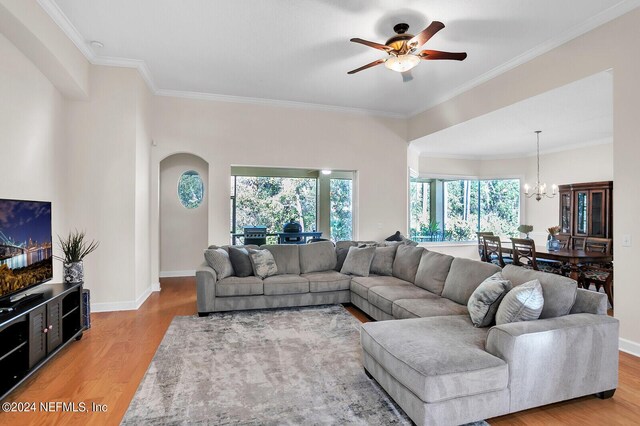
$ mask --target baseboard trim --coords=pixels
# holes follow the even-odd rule
[[[619,350],[635,356],[640,358],[640,343],[635,342],[627,339],[621,338],[619,338]]]
[[[152,283],[151,287],[151,291],[153,292],[157,292],[161,291],[161,289],[160,282],[154,282],[156,283]]]
[[[160,271],[159,276],[161,278],[183,277],[186,277],[195,276],[195,270],[180,270],[176,271]]]
[[[134,301],[109,302],[99,303],[91,302],[91,312],[110,312],[117,311],[138,310],[148,298],[152,292],[160,291],[160,284],[159,282],[153,283]]]

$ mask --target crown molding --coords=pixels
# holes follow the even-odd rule
[[[407,118],[411,118],[436,106],[452,99],[488,81],[568,42],[610,21],[623,15],[640,6],[640,0],[623,0],[623,1],[607,9],[585,21],[569,29],[558,36],[538,45],[531,49],[496,67],[474,79],[464,84],[457,87],[448,94],[435,99],[426,106],[409,113]]]
[[[280,107],[323,111],[369,115],[378,116],[401,119],[407,119],[406,115],[381,111],[347,107],[292,101],[279,100],[263,98],[257,98],[215,94],[198,92],[159,89],[154,93],[159,96],[199,100],[234,103],[260,105],[264,105]]]
[[[437,153],[420,153],[418,158],[433,159],[450,159],[463,160],[484,161],[499,160],[518,159],[536,157],[536,151],[530,151],[528,152],[499,155],[473,155]],[[614,140],[611,138],[600,139],[561,146],[540,151],[541,156],[594,146],[612,144]]]
[[[236,96],[164,89],[158,88],[148,67],[144,61],[124,58],[103,57],[95,54],[79,31],[70,21],[54,0],[37,0],[38,3],[84,55],[91,64],[98,65],[124,67],[137,69],[153,94],[163,96],[214,101],[277,106],[282,107],[297,108],[346,113],[353,113],[401,119],[409,119],[437,105],[447,101],[551,50],[579,36],[640,6],[640,0],[624,0],[584,22],[573,27],[563,33],[559,36],[539,45],[501,65],[462,85],[453,90],[448,94],[435,99],[427,105],[407,114],[389,112],[302,102]]]

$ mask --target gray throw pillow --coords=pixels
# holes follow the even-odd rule
[[[371,264],[370,271],[371,273],[379,275],[390,276],[392,275],[393,262],[394,262],[397,246],[392,246],[388,247],[376,247],[374,256]]]
[[[376,248],[374,247],[366,247],[362,248],[354,247],[350,247],[343,266],[340,272],[343,274],[355,275],[365,277],[369,276],[369,272]]]
[[[497,310],[503,298],[512,287],[511,282],[503,277],[501,271],[484,280],[475,290],[469,299],[467,306],[473,324],[477,327],[488,327],[494,321]]]
[[[516,286],[505,295],[496,313],[496,324],[498,325],[515,322],[535,320],[539,318],[544,305],[543,291],[539,280],[535,280]]]
[[[238,277],[245,277],[253,275],[253,267],[249,255],[247,248],[240,248],[231,246],[229,249],[229,257],[236,275]]]
[[[227,251],[221,248],[214,249],[205,249],[204,254],[205,259],[211,268],[215,270],[218,280],[234,275],[234,270]]]
[[[345,261],[349,250],[349,247],[336,247],[336,251],[337,261],[335,270],[339,272],[340,272]]]
[[[263,279],[270,276],[278,274],[277,266],[274,257],[270,251],[266,249],[258,250],[253,249],[249,249],[248,251],[254,274],[256,276]]]

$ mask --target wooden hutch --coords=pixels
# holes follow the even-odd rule
[[[581,248],[585,238],[591,237],[602,238],[613,238],[613,222],[612,218],[613,194],[613,182],[608,180],[603,182],[579,183],[559,186],[559,196],[560,210],[559,225],[561,229],[560,234],[572,236],[572,248]]]

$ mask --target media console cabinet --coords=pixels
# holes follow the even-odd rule
[[[34,289],[31,293],[43,293],[42,297],[19,304],[14,311],[0,314],[0,400],[4,400],[11,392],[73,340],[80,340],[83,334],[82,313],[82,284],[54,284],[44,284]]]

